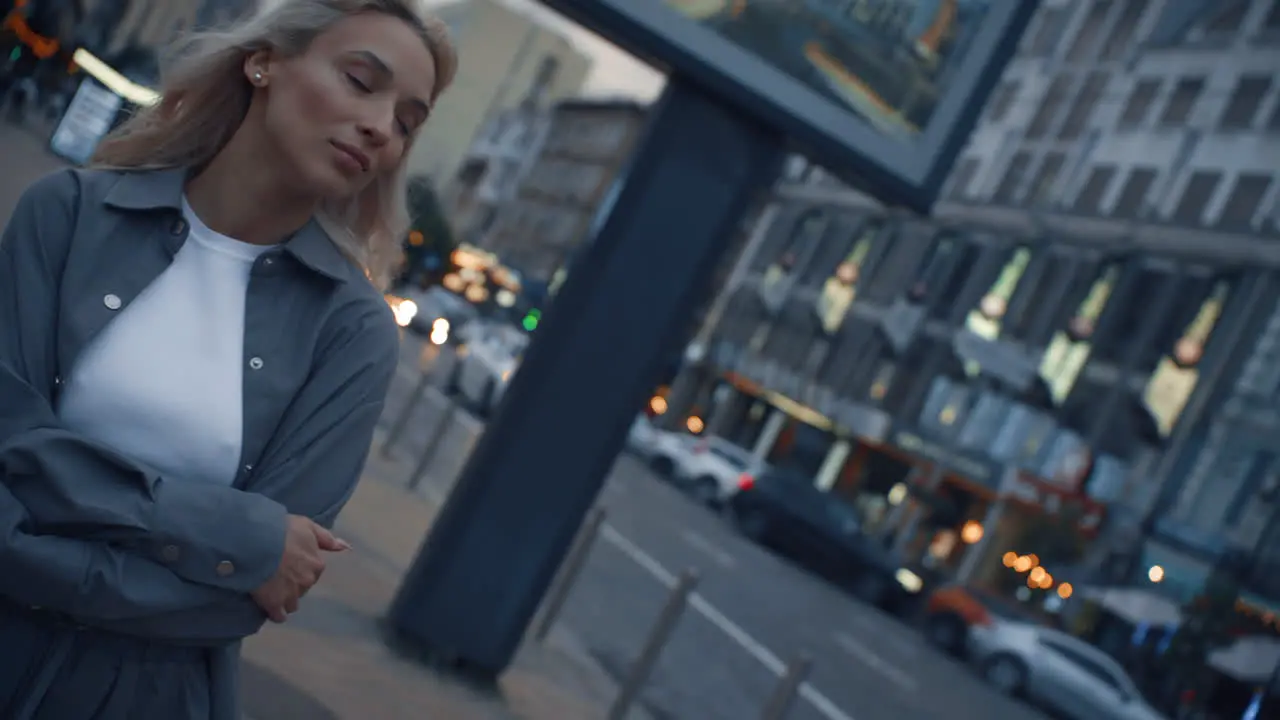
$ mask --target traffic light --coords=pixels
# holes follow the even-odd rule
[[[533,332],[538,326],[541,316],[541,310],[534,308],[528,311],[521,322],[523,328],[529,332]]]

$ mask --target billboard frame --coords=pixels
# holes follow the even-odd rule
[[[970,135],[989,94],[1002,74],[1039,4],[1039,0],[993,0],[964,57],[960,59],[929,120],[918,135],[904,139],[886,135],[851,109],[842,106],[750,51],[685,17],[658,0],[542,0],[546,5],[607,38],[647,62],[674,75],[680,75],[778,129],[792,141],[796,150],[821,161],[827,170],[890,205],[901,205],[927,214]]]

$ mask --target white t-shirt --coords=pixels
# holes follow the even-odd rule
[[[169,478],[231,484],[237,475],[242,447],[244,343],[246,299],[251,269],[256,259],[271,247],[248,244],[212,231],[196,216],[184,199],[182,211],[190,227],[189,236],[169,267],[111,322],[83,353],[65,381],[57,412],[65,428],[107,445]]]

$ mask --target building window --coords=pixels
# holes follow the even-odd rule
[[[1026,201],[1026,205],[1039,207],[1052,203],[1054,189],[1058,178],[1065,164],[1065,157],[1063,153],[1055,152],[1046,155],[1032,182]]]
[[[1091,73],[1086,80],[1077,96],[1074,104],[1069,111],[1058,136],[1062,140],[1077,140],[1087,126],[1096,106],[1104,91],[1107,83],[1107,75],[1100,73]]]
[[[1230,292],[1230,282],[1219,279],[1202,298],[1193,317],[1181,331],[1166,355],[1160,358],[1144,389],[1144,401],[1156,421],[1160,433],[1166,437],[1172,432],[1198,380],[1198,363],[1203,359],[1204,351],[1221,316]]]
[[[1204,78],[1184,78],[1178,81],[1160,118],[1160,124],[1164,126],[1180,126],[1187,123],[1203,91],[1206,82]]]
[[[1034,35],[1030,35],[1031,39],[1025,50],[1025,55],[1029,57],[1047,57],[1053,54],[1062,38],[1061,27],[1066,18],[1066,8],[1050,8],[1039,11],[1039,25]]]
[[[1076,199],[1073,210],[1080,213],[1098,215],[1100,211],[1102,202],[1116,173],[1116,168],[1112,166],[1098,166],[1093,169]]]
[[[1131,219],[1139,218],[1143,213],[1148,195],[1157,177],[1157,170],[1153,168],[1139,168],[1131,171],[1123,186],[1118,199],[1111,214],[1116,217]]]
[[[1106,41],[1101,54],[1104,60],[1119,60],[1134,44],[1134,34],[1149,4],[1148,0],[1126,0],[1122,4],[1121,14]]]
[[[980,159],[976,157],[968,157],[961,160],[952,171],[950,194],[952,198],[963,198],[970,196],[970,188],[980,167]]]
[[[997,203],[1008,204],[1014,203],[1019,192],[1024,189],[1027,173],[1030,163],[1030,154],[1024,151],[1015,154],[1012,158],[1002,179],[993,196],[993,201]]]
[[[1272,84],[1271,75],[1252,75],[1239,78],[1219,124],[1222,129],[1247,129],[1251,127],[1266,95]]]
[[[1092,348],[1091,341],[1102,313],[1112,295],[1120,275],[1120,266],[1114,262],[1102,267],[1093,277],[1083,297],[1067,321],[1067,326],[1054,335],[1042,358],[1040,369],[1040,375],[1048,385],[1055,402],[1061,403],[1068,397],[1089,357]]]
[[[1192,174],[1175,209],[1172,213],[1172,220],[1177,223],[1190,226],[1198,226],[1202,224],[1206,208],[1211,200],[1222,178],[1221,172],[1199,171]]]
[[[829,336],[835,334],[842,326],[846,315],[856,297],[858,284],[863,274],[868,257],[882,226],[876,223],[868,223],[857,236],[852,246],[825,281],[814,306],[815,314],[823,331]]]
[[[983,338],[994,340],[1000,337],[1003,321],[1008,311],[1010,303],[1031,261],[1031,251],[1025,247],[1017,247],[987,292],[978,302],[978,306],[972,309],[966,318],[965,325],[967,329]]]
[[[1252,228],[1254,218],[1260,210],[1263,201],[1273,181],[1272,176],[1258,173],[1247,173],[1238,175],[1216,224],[1224,229],[1246,231]]]
[[[1001,83],[993,93],[987,107],[988,120],[992,122],[999,122],[1007,116],[1014,104],[1021,84],[1015,80],[1008,80]]]
[[[1118,128],[1132,128],[1141,125],[1146,119],[1158,93],[1161,86],[1161,80],[1153,78],[1138,80],[1131,92],[1118,121]]]
[[[966,278],[976,259],[977,249],[951,235],[941,235],[934,240],[929,251],[920,263],[915,279],[907,289],[907,302],[930,307],[930,317],[946,317],[947,301],[954,298],[960,291]]]
[[[1091,7],[1067,55],[1067,62],[1078,62],[1084,60],[1093,52],[1095,44],[1104,25],[1111,6],[1111,0],[1098,0]]]
[[[1210,20],[1204,26],[1205,32],[1215,34],[1232,34],[1238,31],[1248,13],[1250,0],[1228,0]]]
[[[1273,0],[1269,12],[1265,17],[1262,24],[1262,28],[1267,31],[1276,31],[1280,30],[1280,4]]]
[[[1057,116],[1066,99],[1070,81],[1070,76],[1060,76],[1051,83],[1045,95],[1041,100],[1039,108],[1032,120],[1026,132],[1026,139],[1038,139],[1044,137]]]
[[[1119,365],[1130,350],[1142,352],[1145,348],[1134,348],[1135,339],[1148,334],[1151,323],[1164,323],[1169,321],[1169,283],[1177,282],[1179,278],[1167,269],[1139,265],[1122,273],[1122,278],[1117,288],[1120,292],[1113,293],[1106,316],[1100,318],[1101,332],[1094,332],[1092,353],[1100,361]]]

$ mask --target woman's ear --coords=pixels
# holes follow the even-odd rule
[[[265,86],[269,82],[270,52],[266,50],[258,50],[245,58],[243,69],[246,78],[250,84],[257,87]]]

